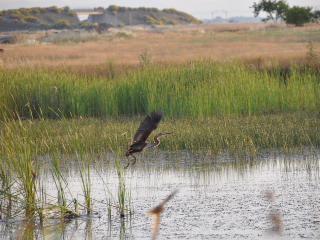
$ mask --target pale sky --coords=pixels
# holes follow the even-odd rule
[[[56,6],[61,7],[68,6],[72,8],[91,8],[100,6],[106,8],[110,5],[115,5],[127,7],[154,7],[159,9],[168,8],[173,8],[190,14],[197,18],[202,19],[219,16],[224,17],[242,16],[253,17],[252,9],[250,7],[254,2],[258,2],[261,0],[160,0],[156,1],[156,0],[104,0],[0,0],[0,10],[23,8]],[[320,10],[320,0],[287,0],[287,2],[291,7],[295,5],[304,7],[309,6],[313,7],[315,9]]]

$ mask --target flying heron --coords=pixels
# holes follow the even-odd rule
[[[152,148],[157,147],[160,143],[160,137],[169,134],[173,133],[172,132],[166,133],[161,133],[157,134],[154,138],[154,142],[152,143],[148,143],[146,142],[152,131],[156,129],[164,113],[160,110],[156,110],[151,113],[141,122],[139,127],[137,131],[134,136],[132,143],[128,150],[127,149],[125,156],[128,158],[130,154],[134,159],[128,162],[128,164],[125,168],[129,167],[130,164],[134,165],[136,161],[136,157],[132,155],[134,154],[133,153],[144,151],[150,148]]]

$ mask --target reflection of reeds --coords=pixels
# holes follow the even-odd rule
[[[164,210],[164,205],[171,199],[175,196],[178,191],[179,190],[175,190],[164,200],[158,205],[154,208],[149,210],[149,215],[152,216],[153,216],[153,226],[152,235],[152,239],[154,239],[157,237],[159,229],[160,223],[160,215]]]
[[[274,230],[276,233],[281,235],[283,230],[283,222],[282,217],[280,213],[271,213],[269,217],[272,223],[273,223],[274,229]]]

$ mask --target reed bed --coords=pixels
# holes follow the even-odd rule
[[[61,65],[64,60],[83,60],[80,53],[74,54],[72,49],[64,57],[56,55],[42,56],[55,66],[48,67],[44,64],[35,65],[33,61],[39,56],[23,57],[12,55],[4,56],[0,59],[4,64],[0,68],[0,219],[18,218],[39,219],[42,225],[46,217],[70,218],[80,216],[79,206],[88,215],[95,211],[92,197],[91,162],[100,160],[111,161],[107,156],[111,152],[115,158],[114,170],[118,177],[118,191],[114,199],[106,199],[110,216],[112,207],[116,208],[121,218],[132,212],[130,189],[126,184],[126,173],[123,167],[127,162],[123,155],[131,141],[139,123],[146,114],[156,109],[163,109],[165,116],[157,131],[174,133],[163,140],[159,148],[165,150],[185,150],[210,155],[227,152],[236,155],[254,155],[265,149],[288,151],[309,148],[318,148],[320,144],[320,127],[319,60],[315,50],[310,50],[307,58],[284,65],[280,62],[257,58],[243,59],[239,61],[214,61],[212,57],[187,61],[153,62],[153,54],[146,49],[137,58],[141,64],[116,64],[113,59],[99,61],[99,65],[86,65],[80,70],[68,65]],[[178,32],[164,36],[180,44],[182,40],[193,46],[217,46],[215,42],[225,42],[243,41],[251,45],[247,38],[258,37],[255,32],[249,32],[240,29],[238,34],[223,31],[217,36],[215,32],[206,31],[203,33],[193,32],[189,34],[187,39]],[[72,195],[64,176],[64,164],[76,164],[82,191],[81,199]],[[292,41],[301,40],[298,33],[279,31],[267,32],[263,33],[267,39],[279,39],[284,35]],[[45,183],[49,175],[53,179],[56,189],[56,196],[48,196]],[[126,51],[122,40],[118,39],[115,43],[121,50]],[[318,36],[318,31],[309,31],[307,40]],[[157,39],[158,48],[163,52],[163,47]],[[131,38],[124,41],[141,41]],[[59,47],[60,51],[66,52],[66,48]],[[27,51],[33,51],[33,47],[27,47]],[[72,46],[79,49],[85,45]],[[23,234],[32,236],[33,232]],[[42,46],[33,46],[38,50]],[[155,32],[152,36],[160,37]]]
[[[72,74],[67,70],[50,70],[42,68],[33,68],[11,69],[1,68],[0,87],[5,90],[0,93],[1,111],[17,112],[21,117],[30,118],[30,114],[36,116],[40,111],[44,118],[56,118],[56,112],[66,117],[74,116],[83,117],[130,116],[137,114],[147,113],[155,109],[162,109],[168,117],[200,117],[262,114],[267,113],[302,111],[319,111],[319,66],[297,66],[293,64],[284,70],[276,62],[266,70],[261,69],[238,62],[228,63],[221,63],[206,59],[168,66],[160,63],[137,68],[125,74],[103,77]]]
[[[42,222],[48,215],[62,217],[79,217],[78,204],[89,214],[93,211],[91,193],[91,162],[100,160],[109,161],[108,152],[113,153],[116,157],[116,169],[119,180],[117,199],[114,199],[114,203],[109,200],[109,204],[119,210],[120,216],[125,216],[127,212],[131,213],[130,190],[126,187],[124,166],[128,161],[122,156],[130,143],[137,127],[143,116],[134,117],[80,118],[67,119],[62,117],[58,119],[44,119],[40,117],[35,119],[24,120],[20,118],[13,120],[9,119],[1,121],[0,150],[0,167],[2,171],[0,181],[0,188],[1,217],[6,218],[12,218],[23,215],[27,218],[39,218]],[[172,131],[176,133],[164,139],[159,147],[163,150],[185,150],[211,155],[227,152],[236,155],[254,155],[265,149],[292,151],[297,149],[316,148],[320,147],[320,120],[318,112],[302,112],[253,115],[249,116],[230,115],[214,117],[204,117],[192,118],[188,117],[170,118],[166,116],[157,130],[158,132]],[[77,165],[80,172],[80,178],[84,199],[78,199],[71,195],[64,177],[62,169],[65,163]],[[55,202],[47,200],[48,196],[43,182],[48,178],[40,169],[49,167],[47,171],[53,176],[57,190],[57,194]],[[52,156],[44,159],[40,156]],[[96,154],[104,157],[95,158]]]
[[[264,149],[272,149],[291,150],[295,148],[316,147],[320,146],[320,121],[319,114],[315,112],[302,112],[280,114],[282,113],[247,116],[231,116],[207,117],[195,119],[191,118],[165,118],[156,131],[160,132],[174,132],[170,137],[166,137],[160,145],[160,149],[169,150],[203,151],[209,154],[225,151],[241,152],[254,154]],[[72,161],[71,155],[78,154],[81,147],[81,154],[86,155],[85,159],[90,159],[91,154],[106,154],[107,152],[116,153],[120,158],[130,144],[137,128],[144,115],[132,117],[88,118],[75,118],[63,121],[56,119],[22,121],[24,132],[16,129],[16,121],[1,123],[1,140],[3,146],[9,141],[16,142],[16,146],[24,147],[26,137],[34,149],[29,155],[34,156],[58,153],[65,154],[66,157],[59,159],[59,162],[66,161]],[[3,147],[1,151],[1,156],[5,156],[8,151]],[[126,164],[127,160],[123,158],[122,166]],[[79,157],[79,163],[83,164],[83,160]],[[84,164],[83,170],[89,167]]]
[[[164,140],[160,148],[166,150],[188,150],[212,155],[224,152],[253,155],[264,149],[279,149],[287,151],[300,148],[320,146],[319,90],[319,65],[316,58],[309,61],[313,64],[292,64],[284,68],[281,64],[275,62],[265,67],[260,60],[251,64],[240,62],[217,62],[210,59],[203,59],[173,64],[145,61],[135,66],[116,65],[111,62],[103,70],[109,74],[95,75],[74,73],[67,68],[57,69],[32,66],[16,68],[2,66],[0,78],[0,130],[0,195],[1,217],[10,218],[23,215],[27,218],[39,218],[41,223],[49,215],[64,217],[79,217],[79,204],[89,214],[94,212],[91,195],[91,162],[94,154],[112,153],[117,156],[116,167],[119,183],[117,198],[114,204],[108,199],[109,205],[117,207],[121,216],[125,216],[125,210],[131,213],[130,190],[126,186],[122,155],[130,143],[139,123],[145,114],[155,109],[163,109],[165,118],[158,128],[159,132],[176,132]],[[67,185],[61,172],[61,163],[68,162],[78,165],[83,195],[83,200],[70,195]],[[47,201],[47,194],[43,181],[47,178],[40,170],[45,164],[49,165],[49,173],[55,182],[57,193],[55,204]],[[51,156],[49,163],[42,160],[41,156]]]
[[[72,196],[62,170],[67,160],[74,159],[68,163],[79,165],[80,176],[84,199],[81,205],[87,214],[91,214],[92,208],[90,172],[90,162],[87,157],[88,149],[85,145],[80,145],[76,131],[70,139],[72,126],[64,119],[60,119],[60,123],[64,128],[65,137],[69,139],[66,144],[62,144],[61,149],[53,147],[49,147],[50,141],[55,140],[50,137],[53,129],[42,129],[41,139],[36,140],[34,137],[40,132],[34,134],[30,131],[30,126],[37,122],[40,124],[46,122],[43,118],[24,120],[17,115],[17,120],[13,121],[6,115],[1,122],[0,147],[0,168],[1,172],[0,179],[0,215],[2,219],[20,218],[29,219],[38,219],[41,224],[44,224],[44,219],[50,217],[67,218],[79,216],[78,207],[79,200]],[[45,183],[48,179],[48,173],[52,176],[56,189],[56,196],[48,194]]]

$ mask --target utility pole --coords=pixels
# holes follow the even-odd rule
[[[115,15],[115,27],[119,26],[118,25],[117,16],[117,12]]]

